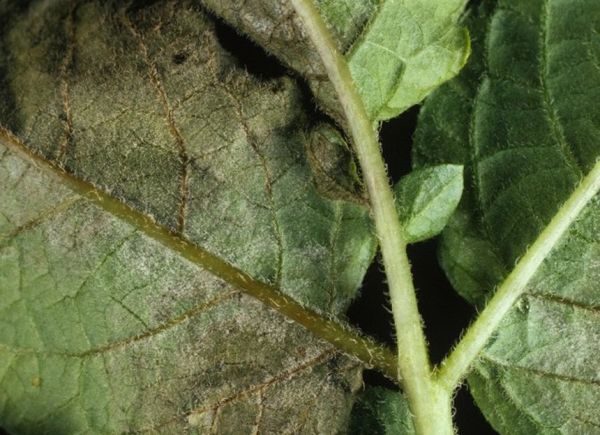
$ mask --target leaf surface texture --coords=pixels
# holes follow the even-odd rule
[[[413,171],[401,179],[394,188],[396,196],[396,206],[404,228],[406,241],[410,243],[414,243],[432,238],[441,232],[455,210],[460,200],[463,187],[463,167],[459,165],[441,165]]]
[[[143,220],[219,258],[221,262],[273,287],[326,316],[341,316],[354,296],[373,255],[374,245],[367,209],[355,201],[327,198],[320,194],[307,157],[306,119],[297,85],[289,78],[261,83],[239,68],[219,44],[210,18],[191,1],[128,7],[100,2],[0,2],[1,149],[0,162],[0,422],[18,433],[118,433],[130,431],[212,433],[337,433],[346,426],[353,395],[359,385],[361,364],[346,356],[272,309],[247,296],[248,289],[231,286],[211,273],[211,266],[191,262],[149,236]],[[120,218],[102,201],[106,196],[120,201],[142,220]],[[86,194],[66,188],[64,178],[91,186]],[[55,169],[46,170],[33,162],[41,159]]]
[[[350,435],[368,435],[372,434],[393,435],[413,435],[416,433],[411,419],[411,415],[406,399],[401,393],[381,387],[367,387],[365,391],[360,394],[359,398],[355,404],[352,413],[352,423]]]
[[[596,1],[525,0],[517,1],[484,2],[470,16],[474,45],[473,57],[464,73],[434,93],[423,108],[416,137],[415,159],[419,167],[443,163],[465,164],[466,190],[459,209],[444,232],[441,249],[441,261],[457,291],[479,306],[534,240],[600,155],[600,113],[597,102],[600,97],[599,38],[600,6]],[[503,433],[597,433],[600,426],[597,404],[600,399],[600,319],[598,315],[600,303],[600,199],[596,196],[538,271],[518,305],[510,312],[477,363],[469,381],[472,393],[488,419]]]

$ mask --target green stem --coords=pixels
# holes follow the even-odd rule
[[[458,344],[447,358],[442,363],[436,377],[437,382],[447,391],[451,391],[455,389],[466,375],[470,367],[500,323],[502,319],[524,292],[528,283],[542,263],[583,209],[600,189],[600,162],[597,162],[591,172],[587,175],[521,259],[500,286],[476,320],[469,328]]]
[[[410,267],[406,252],[406,243],[397,213],[392,190],[390,186],[376,133],[366,111],[354,83],[346,60],[339,52],[319,12],[311,0],[291,0],[322,60],[330,79],[334,86],[345,114],[368,192],[387,276],[398,348],[398,369],[418,433],[439,435],[453,432],[449,394],[440,394],[440,389],[432,382],[431,370],[424,333],[422,329]]]

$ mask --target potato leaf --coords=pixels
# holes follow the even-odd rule
[[[413,171],[401,179],[395,186],[396,200],[399,216],[402,221],[407,243],[414,243],[434,237],[442,231],[459,203],[463,188],[463,167],[459,165],[441,165]]]
[[[418,167],[444,163],[464,164],[467,181],[464,199],[443,236],[441,255],[443,265],[457,290],[472,302],[481,303],[522,254],[600,156],[600,75],[599,2],[591,0],[514,0],[483,3],[470,18],[475,54],[464,73],[432,95],[421,112],[415,157]],[[598,314],[600,303],[600,198],[594,199],[540,268],[518,305],[511,311],[477,363],[469,381],[473,394],[486,416],[500,432],[514,434],[549,433],[597,433],[600,422],[597,405],[600,400],[600,322]]]
[[[0,2],[0,296],[0,425],[18,433],[118,433],[143,431],[165,433],[298,433],[314,427],[320,433],[337,433],[346,427],[354,393],[359,386],[361,365],[274,310],[291,303],[298,318],[318,319],[314,310],[328,317],[341,316],[355,294],[374,252],[374,243],[367,210],[362,204],[320,196],[306,156],[306,121],[296,84],[290,78],[260,83],[238,67],[217,41],[211,19],[191,1],[161,2],[150,5],[63,1]]]

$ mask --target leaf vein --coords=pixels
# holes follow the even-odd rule
[[[544,370],[536,368],[513,364],[493,358],[487,354],[482,354],[481,358],[507,370],[514,370],[529,373],[535,376],[544,378],[544,377],[568,383],[578,383],[586,385],[592,385],[600,387],[600,379],[586,379],[578,377],[565,375]]]
[[[551,302],[556,304],[565,305],[578,309],[586,311],[596,315],[600,315],[600,305],[593,305],[571,299],[565,298],[564,297],[547,293],[529,292],[528,291],[527,296]]]
[[[552,131],[554,137],[564,156],[566,165],[573,170],[579,179],[583,178],[584,174],[573,150],[568,143],[559,115],[556,110],[553,103],[554,100],[548,83],[549,75],[548,67],[549,47],[548,28],[550,17],[550,11],[549,0],[544,0],[542,8],[541,21],[540,47],[541,55],[539,56],[540,66],[540,74],[539,78],[542,89],[543,98],[545,109]]]
[[[123,12],[122,19],[125,26],[137,41],[140,52],[148,70],[148,76],[157,93],[163,107],[165,119],[168,129],[175,142],[181,166],[179,176],[180,181],[179,190],[179,201],[177,213],[177,232],[183,234],[185,227],[186,211],[190,196],[189,187],[189,175],[190,159],[185,144],[185,140],[180,131],[176,123],[173,110],[166,91],[162,83],[159,71],[156,65],[151,59],[143,36],[127,16],[127,14]]]
[[[131,344],[151,338],[183,323],[198,315],[211,309],[238,295],[239,291],[229,291],[206,302],[198,305],[169,320],[166,322],[137,335],[118,341],[110,343],[100,347],[94,348],[78,354],[73,355],[82,358],[99,354],[103,354],[109,352],[125,347]]]

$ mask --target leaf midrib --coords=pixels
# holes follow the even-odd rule
[[[119,219],[130,224],[152,239],[250,296],[256,299],[302,326],[318,337],[330,343],[339,350],[358,359],[368,366],[375,368],[391,379],[397,380],[396,356],[392,350],[368,337],[363,336],[359,331],[349,325],[327,318],[315,311],[305,307],[273,286],[257,280],[248,274],[154,221],[151,217],[143,214],[90,183],[76,177],[32,150],[11,131],[0,125],[0,142],[16,155],[48,174],[75,193]]]

